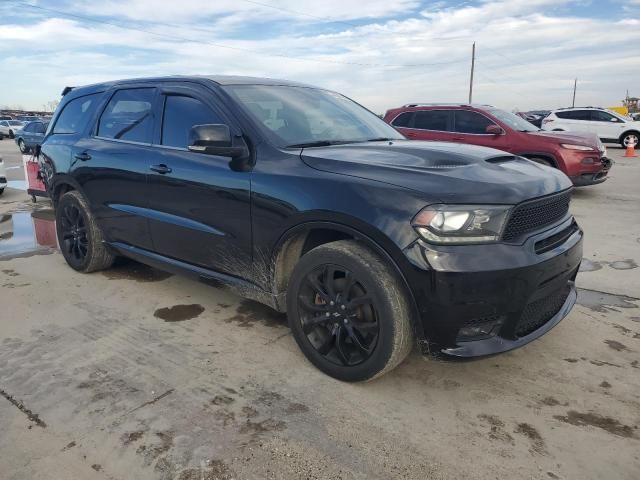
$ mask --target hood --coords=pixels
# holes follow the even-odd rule
[[[528,132],[524,134],[553,140],[557,143],[568,143],[589,146],[599,150],[601,145],[602,145],[600,140],[596,133],[586,132],[547,131],[540,131],[536,132]]]
[[[383,182],[423,193],[428,201],[447,203],[469,203],[514,204],[533,198],[557,192],[572,186],[571,182],[562,172],[498,150],[479,146],[442,142],[400,140],[391,142],[360,143],[303,149],[301,153],[302,160],[311,167],[320,170]]]

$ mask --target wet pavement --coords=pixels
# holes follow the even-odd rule
[[[0,216],[0,259],[6,259],[6,257],[26,256],[30,253],[37,253],[57,248],[57,242],[53,209],[33,211],[21,211],[4,214]]]

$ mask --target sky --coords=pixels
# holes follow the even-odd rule
[[[49,102],[59,99],[63,88],[122,78],[180,74],[231,74],[290,79],[341,92],[379,113],[410,102],[468,102],[471,47],[476,41],[476,65],[473,101],[512,110],[524,110],[563,107],[571,105],[574,78],[578,78],[576,106],[619,106],[628,89],[631,96],[640,96],[640,0],[457,0],[435,1],[403,0],[101,0],[0,0],[0,106],[40,109]]]

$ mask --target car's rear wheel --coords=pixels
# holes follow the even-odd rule
[[[312,363],[323,372],[335,378],[346,381],[364,381],[373,379],[394,368],[404,360],[411,350],[413,343],[408,295],[398,276],[390,266],[373,252],[354,241],[346,240],[325,244],[311,250],[302,257],[292,273],[287,294],[287,308],[290,325],[295,339],[303,352]]]
[[[102,233],[89,209],[86,200],[78,191],[69,191],[62,196],[56,206],[56,228],[59,245],[63,255],[68,264],[74,269],[81,272],[87,273],[108,268],[112,265],[115,257],[106,247]]]
[[[18,144],[19,149],[22,154],[23,152],[23,154],[28,152],[28,148],[27,148],[23,139],[19,139]]]
[[[625,148],[632,146],[636,147],[638,144],[640,138],[640,134],[637,132],[627,132],[621,137],[620,142],[622,147]]]

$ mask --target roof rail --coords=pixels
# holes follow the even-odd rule
[[[418,107],[423,106],[452,106],[467,107],[480,106],[489,107],[493,107],[493,105],[485,104],[474,104],[451,102],[427,102],[425,103],[419,102],[415,103],[404,104],[402,108]]]

